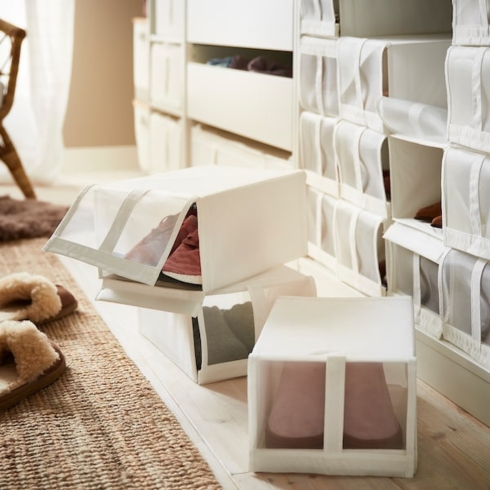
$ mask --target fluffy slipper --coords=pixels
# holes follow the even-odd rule
[[[0,279],[0,320],[13,320],[17,321],[28,320],[38,325],[57,320],[70,314],[78,308],[78,302],[74,296],[62,286],[55,285],[46,277],[23,272],[11,274]]]
[[[47,338],[45,334],[39,331],[33,323],[28,321],[19,322],[13,321],[0,322],[0,410],[5,410],[52,383],[61,376],[66,367],[65,359],[59,348]]]

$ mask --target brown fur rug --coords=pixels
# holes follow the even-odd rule
[[[46,202],[33,199],[18,200],[5,196],[0,196],[0,242],[4,242],[21,239],[30,238],[49,237],[54,231],[68,210],[67,206],[56,205]]]

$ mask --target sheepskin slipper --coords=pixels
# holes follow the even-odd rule
[[[0,279],[0,321],[7,320],[29,320],[35,324],[39,325],[65,317],[75,311],[78,306],[78,302],[74,296],[62,286],[54,285],[50,280],[43,276],[23,272],[11,274]]]
[[[0,323],[0,410],[5,410],[9,408],[52,383],[62,375],[66,368],[65,358],[58,346],[51,342],[44,333],[40,332],[32,322],[28,321],[17,322],[13,321],[5,321]]]

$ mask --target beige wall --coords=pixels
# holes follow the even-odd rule
[[[133,91],[133,70],[132,19],[142,15],[142,0],[76,0],[74,43],[72,78],[64,130],[64,141],[67,148],[83,147],[122,146],[135,144],[132,107]]]

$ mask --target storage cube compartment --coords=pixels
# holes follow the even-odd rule
[[[453,0],[453,45],[477,46],[490,45],[490,35],[489,22],[490,2],[487,0]]]
[[[441,315],[443,322],[443,338],[458,347],[487,369],[490,369],[490,269],[486,260],[452,249],[445,257],[441,267],[441,287],[442,291],[441,308]]]
[[[184,67],[182,46],[178,44],[173,44],[166,42],[155,42],[151,44],[150,55],[150,103],[155,108],[180,115],[183,107],[183,101]]]
[[[191,43],[206,44],[226,46],[238,46],[251,48],[293,51],[293,20],[294,4],[293,0],[250,0],[246,2],[230,2],[226,0],[187,0],[187,40]]]
[[[164,289],[156,292],[154,287],[148,296],[145,291],[149,286],[119,281],[115,279],[105,279],[97,299],[147,306],[138,310],[139,332],[148,339],[192,379],[199,384],[203,384],[247,375],[247,360],[276,298],[283,295],[306,296],[315,296],[316,291],[313,279],[283,265],[245,282],[209,295],[198,294],[192,299],[181,294],[181,301],[176,301],[176,297],[170,297]]]
[[[449,148],[445,151],[443,166],[443,214],[445,219],[443,231],[444,243],[448,246],[490,260],[490,195],[488,191],[490,187],[490,157],[484,154],[457,148]]]
[[[286,151],[292,151],[293,97],[293,82],[291,78],[222,67],[195,62],[189,62],[187,68],[187,96],[188,116],[195,120]]]
[[[447,50],[452,41],[445,35],[425,35],[423,36],[396,36],[388,38],[376,38],[368,39],[349,37],[340,37],[338,47],[339,93],[340,101],[339,112],[341,118],[370,128],[379,132],[385,132],[383,122],[377,110],[377,102],[381,96],[386,96],[421,103],[443,108],[447,107],[447,97],[444,74],[444,66]]]
[[[324,37],[350,36],[359,37],[368,37],[401,34],[451,33],[452,11],[451,0],[418,0],[407,2],[403,0],[376,0],[375,4],[361,0],[301,0],[300,29],[301,34]]]
[[[145,172],[150,172],[151,167],[150,152],[150,109],[148,105],[134,99],[133,104],[134,120],[135,138],[137,153],[139,167]]]
[[[393,223],[383,235],[386,243],[387,282],[388,294],[393,295],[410,295],[413,300],[415,325],[422,331],[438,339],[442,338],[442,327],[440,304],[439,267],[449,248],[443,245],[442,240],[400,223]]]
[[[453,46],[448,50],[446,64],[446,75],[448,94],[448,138],[451,143],[488,153],[490,146],[490,48],[484,47],[469,47]]]
[[[177,170],[184,167],[183,149],[184,141],[184,129],[182,120],[173,116],[160,113],[156,111],[151,111],[149,115],[150,150],[149,154],[150,160],[148,171],[151,173],[159,173],[173,170]]]
[[[340,120],[335,127],[333,135],[336,160],[340,179],[340,197],[366,210],[386,218],[390,217],[390,168],[388,138],[383,134],[349,122]]]
[[[186,283],[196,284],[205,292],[224,287],[300,257],[306,254],[306,194],[305,175],[301,171],[253,169],[224,166],[200,166],[119,182],[89,186],[83,190],[47,244],[45,249],[81,260],[108,272],[145,284],[154,285],[162,272]]]
[[[291,153],[286,151],[275,148],[223,131],[207,126],[203,126],[199,124],[194,124],[191,129],[191,166],[216,164],[221,165],[241,166],[257,168],[278,168],[289,169],[293,168]]]
[[[339,178],[336,158],[334,148],[334,129],[338,119],[323,116],[309,112],[303,112],[300,117],[299,124],[299,165],[307,174],[307,183],[313,187],[321,191],[336,197],[340,196],[339,185]]]
[[[249,359],[248,370],[249,435],[250,471],[309,473],[340,475],[412,477],[416,469],[416,366],[411,298],[304,298],[282,297],[276,301]]]
[[[305,36],[300,39],[299,54],[299,98],[302,108],[307,111],[324,115],[333,116],[338,116],[339,112],[339,97],[337,79],[337,40],[318,39]]]
[[[147,102],[149,97],[149,33],[148,20],[139,18],[133,20],[133,78],[135,98],[141,101]]]
[[[183,39],[184,35],[185,9],[184,11],[185,2],[178,0],[149,0],[150,4],[152,24],[151,33],[155,36],[162,39],[175,41],[179,41]]]
[[[437,237],[442,238],[442,229],[431,226],[433,214],[442,215],[441,203],[442,199],[441,184],[442,162],[444,154],[444,148],[407,140],[398,136],[389,136],[390,164],[391,210],[393,219]],[[422,209],[428,207],[440,208],[435,212],[419,213]],[[421,217],[425,215],[425,219],[415,219],[415,216]]]

